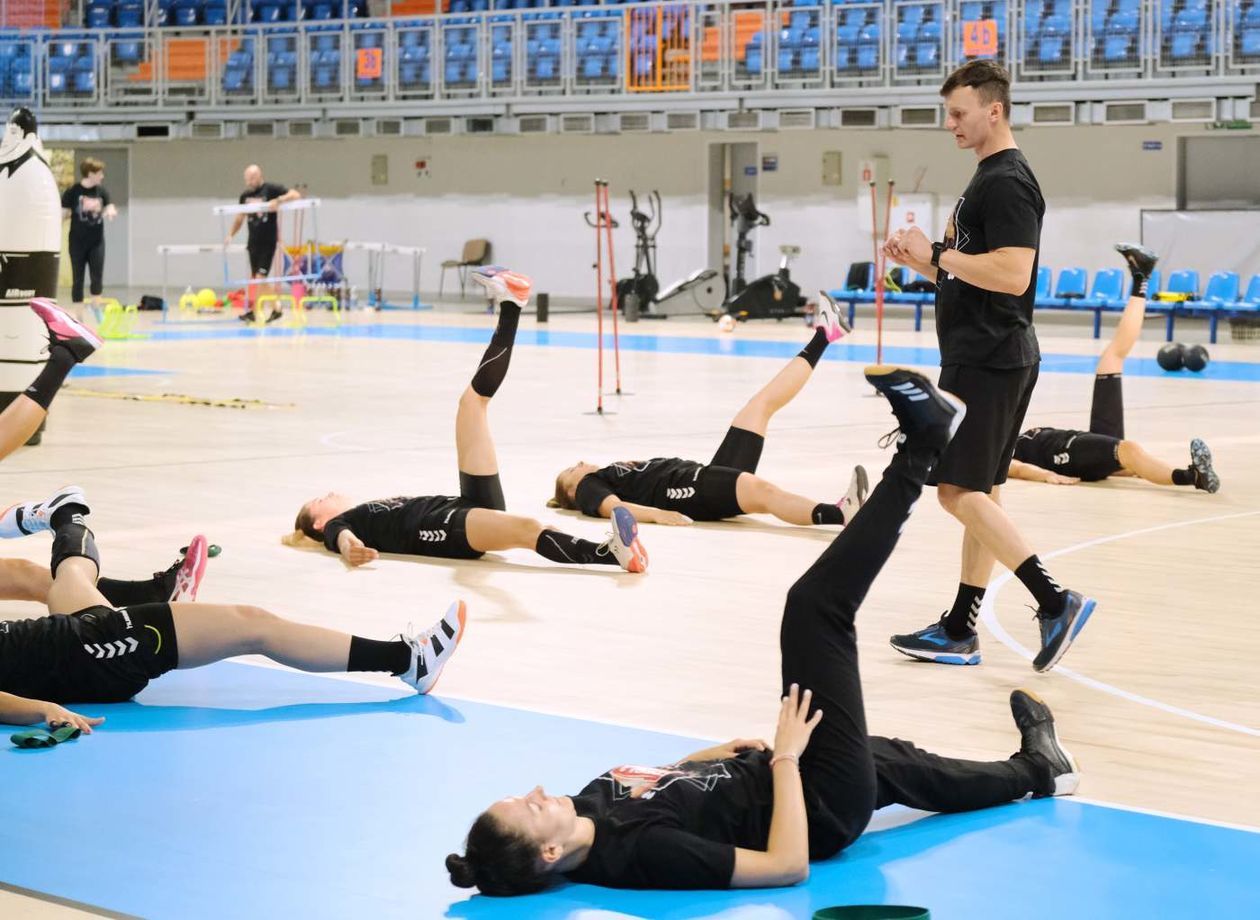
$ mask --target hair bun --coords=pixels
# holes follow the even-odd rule
[[[467,859],[451,852],[446,858],[445,865],[450,877],[451,883],[460,888],[469,888],[474,887],[475,883],[473,867]]]

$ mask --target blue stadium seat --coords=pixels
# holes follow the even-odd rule
[[[1040,304],[1049,299],[1051,294],[1051,269],[1045,266],[1040,266],[1037,273],[1035,289],[1035,301]]]
[[[1199,274],[1197,270],[1182,270],[1173,272],[1169,276],[1168,285],[1164,290],[1171,293],[1189,294],[1191,299],[1197,299],[1199,288]]]
[[[820,69],[820,49],[816,46],[806,46],[801,49],[799,69],[804,74],[816,75]]]
[[[1210,304],[1226,304],[1235,302],[1239,300],[1240,281],[1238,273],[1226,271],[1224,272],[1217,272],[1211,275],[1204,293],[1203,301]]]
[[[1109,268],[1098,272],[1094,280],[1089,296],[1079,302],[1084,306],[1107,307],[1116,307],[1123,306],[1127,299],[1125,287],[1126,275],[1123,270],[1115,268]]]
[[[1080,267],[1061,269],[1052,300],[1065,302],[1083,299],[1086,295],[1087,289],[1087,273],[1085,269]]]
[[[1260,308],[1260,274],[1255,274],[1251,278],[1248,284],[1246,292],[1242,299],[1235,305],[1243,305],[1251,307]]]
[[[211,26],[222,25],[227,24],[227,4],[221,0],[207,0],[202,11],[203,24]]]
[[[763,71],[763,50],[759,44],[755,46],[750,43],[746,48],[745,65],[747,71],[750,75],[759,76]]]
[[[107,4],[94,4],[88,6],[85,12],[85,25],[89,28],[106,28],[111,25],[112,11],[112,7]]]

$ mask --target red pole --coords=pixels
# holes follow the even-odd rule
[[[877,362],[882,364],[882,324],[887,268],[886,270],[887,261],[881,245],[880,252],[879,277],[877,291],[877,313],[879,317],[879,331],[877,335]],[[885,218],[882,235],[885,239],[890,231],[892,202],[895,184],[893,179],[889,179],[885,207]]]
[[[600,191],[603,180],[595,179],[595,195],[597,259],[596,263],[597,279],[597,413],[602,415],[603,343],[602,321],[603,311],[602,241],[600,233],[604,219]]]
[[[877,217],[877,196],[876,183],[872,180],[870,187],[872,222],[873,266],[877,332],[877,343],[876,364],[882,363],[882,339],[883,293],[882,250]]]
[[[615,372],[616,394],[621,395],[621,382],[619,356],[619,340],[617,278],[613,248],[612,230],[613,222],[610,206],[608,186],[605,182],[604,191],[604,197],[606,236],[608,257],[610,269],[610,298],[613,332],[613,343]]]

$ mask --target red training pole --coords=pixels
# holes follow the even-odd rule
[[[606,234],[608,257],[610,269],[610,298],[613,332],[615,376],[616,394],[621,395],[621,382],[619,356],[619,332],[617,282],[612,234],[613,222],[610,205],[608,184],[604,185],[604,200],[606,219]]]
[[[596,263],[597,275],[597,407],[596,414],[602,414],[603,341],[602,330],[603,294],[602,281],[602,247],[601,230],[604,218],[604,214],[601,204],[600,190],[602,182],[596,178],[595,183],[595,195],[597,259]]]
[[[876,364],[882,363],[882,334],[883,300],[882,248],[879,236],[879,227],[877,217],[877,196],[876,183],[872,180],[870,187],[872,222],[873,263],[876,315],[877,333],[877,345]]]
[[[887,270],[886,266],[887,260],[881,244],[880,250],[879,285],[877,291],[877,312],[879,316],[879,330],[877,334],[877,360],[882,361],[882,324]],[[895,185],[894,180],[888,179],[887,196],[885,206],[885,218],[882,235],[886,239],[891,229],[891,212]]]

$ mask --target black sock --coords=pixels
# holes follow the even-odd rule
[[[1171,474],[1172,484],[1179,486],[1191,486],[1195,485],[1197,477],[1197,472],[1194,467],[1189,467],[1182,469],[1174,469]]]
[[[830,524],[845,524],[843,510],[837,504],[823,503],[816,505],[812,512],[811,517],[813,524],[817,525]]]
[[[47,410],[70,371],[77,362],[69,349],[59,344],[55,344],[50,348],[48,360],[36,378],[24,391],[28,397]]]
[[[975,625],[981,603],[987,588],[968,585],[960,582],[955,600],[945,619],[945,629],[950,638],[957,640],[966,638],[975,632]]]
[[[173,587],[165,585],[161,577],[140,581],[119,580],[105,577],[97,579],[97,588],[102,593],[112,606],[118,607],[148,603],[164,603],[169,600]]]
[[[54,531],[71,522],[75,515],[88,515],[89,509],[83,505],[75,503],[68,503],[59,507],[50,517],[50,525]]]
[[[600,564],[619,565],[618,561],[606,544],[599,544],[550,529],[545,529],[538,538],[535,549],[538,554],[549,560],[560,563],[581,564]]]
[[[396,675],[402,674],[410,670],[412,650],[410,646],[400,639],[385,641],[368,639],[352,635],[346,671],[381,671]]]
[[[829,344],[826,334],[821,328],[816,330],[814,336],[798,355],[809,363],[811,368],[815,368]]]
[[[92,560],[99,572],[99,554],[95,545],[93,534],[86,525],[84,517],[80,514],[76,514],[56,528],[52,548],[52,553],[50,569],[54,577],[61,562],[70,557],[83,557]]]
[[[1148,291],[1148,276],[1136,273],[1131,273],[1131,282],[1130,297],[1140,296],[1141,297],[1147,297]]]
[[[1036,555],[1032,555],[1017,568],[1014,574],[1033,595],[1037,601],[1039,610],[1056,612],[1061,603],[1064,589],[1052,579]]]
[[[483,355],[482,360],[471,382],[472,389],[479,395],[488,398],[494,396],[506,375],[510,361],[512,349],[518,325],[521,308],[512,302],[506,301],[500,304],[500,315],[489,345]]]

